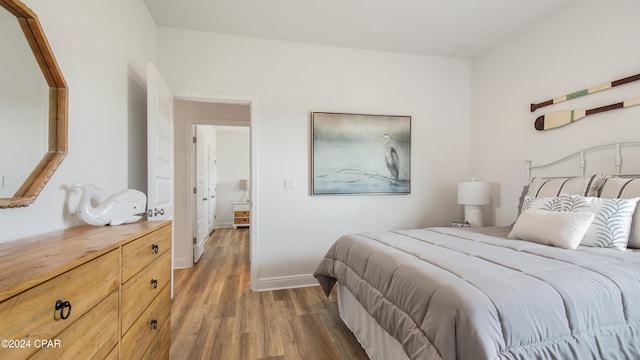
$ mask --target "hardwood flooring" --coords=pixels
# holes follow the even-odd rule
[[[249,288],[249,229],[219,229],[214,232],[205,246],[205,252],[198,264],[192,268],[175,270],[175,289],[171,312],[172,320],[171,348],[170,353],[171,359],[209,359],[234,360],[239,359],[280,360],[309,359],[368,359],[367,355],[339,317],[334,291],[330,298],[326,298],[318,286],[274,291],[251,292]]]

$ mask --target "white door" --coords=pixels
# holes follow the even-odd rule
[[[195,155],[195,176],[196,184],[195,199],[194,203],[196,208],[195,211],[196,215],[195,222],[195,232],[196,242],[194,246],[194,263],[197,263],[204,251],[204,245],[208,237],[208,202],[209,198],[208,193],[208,167],[207,138],[203,126],[195,126],[196,149]]]
[[[174,176],[174,163],[173,118],[174,108],[173,95],[153,64],[149,63],[147,69],[147,149],[148,205],[148,220],[167,220],[173,218],[174,198],[173,194]],[[172,269],[173,267],[173,245],[172,247]],[[171,275],[171,282],[173,286],[173,271]],[[173,287],[171,293],[173,297]]]
[[[208,203],[209,209],[209,234],[215,229],[216,211],[216,198],[217,176],[217,160],[215,147],[208,143],[209,177],[208,175],[209,185],[208,187],[209,191],[209,199]]]
[[[172,219],[174,202],[173,191],[174,176],[173,133],[173,95],[153,64],[149,62],[147,74],[147,135],[148,157],[148,214],[149,220],[159,220]]]

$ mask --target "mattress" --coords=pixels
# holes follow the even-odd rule
[[[346,235],[337,240],[322,260],[314,274],[327,295],[338,281],[345,286],[366,312],[391,336],[396,339],[410,359],[455,359],[608,358],[640,358],[640,257],[637,253],[601,248],[582,248],[569,250],[458,229],[446,228],[430,228],[388,232]]]

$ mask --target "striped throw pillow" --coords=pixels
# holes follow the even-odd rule
[[[561,194],[586,196],[591,197],[597,196],[605,179],[605,175],[600,174],[594,175],[570,177],[560,177],[556,178],[542,177],[533,177],[528,187],[527,196],[539,198],[542,197],[553,197]]]
[[[554,197],[560,196],[560,194],[573,195],[577,195],[593,197],[597,196],[605,179],[605,174],[596,174],[596,175],[569,177],[536,177],[532,178],[530,183],[524,187],[521,195],[519,199],[518,210],[518,215],[521,213],[525,197],[537,198]]]

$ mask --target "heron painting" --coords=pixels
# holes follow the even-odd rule
[[[312,195],[371,194],[410,194],[411,134],[411,116],[368,115],[320,112],[312,112]]]

